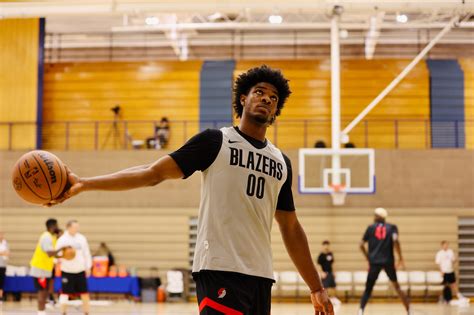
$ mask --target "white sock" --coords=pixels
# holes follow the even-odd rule
[[[44,311],[38,311],[37,315],[46,315],[46,312]]]

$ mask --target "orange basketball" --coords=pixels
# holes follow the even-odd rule
[[[46,151],[35,150],[25,154],[17,161],[13,169],[12,176],[12,183],[15,190],[20,197],[29,203],[38,204],[45,204],[57,198],[64,190],[67,183],[67,172],[63,163],[53,154]]]
[[[67,260],[71,260],[75,258],[76,252],[74,248],[68,247],[63,250],[63,254],[62,258],[66,259]]]

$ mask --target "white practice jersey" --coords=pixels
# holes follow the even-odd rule
[[[235,127],[230,127],[219,130],[208,130],[196,136],[180,149],[171,154],[182,170],[186,177],[196,170],[202,170],[201,202],[199,214],[197,240],[194,259],[193,272],[208,270],[227,271],[273,279],[271,243],[271,230],[276,209],[287,211],[295,211],[291,191],[291,166],[289,160],[269,141],[261,142],[245,135]],[[207,150],[194,152],[206,155],[196,165],[192,166],[193,162],[188,162],[187,156],[198,147]]]

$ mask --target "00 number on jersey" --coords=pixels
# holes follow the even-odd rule
[[[257,177],[253,174],[249,174],[247,184],[247,188],[246,192],[248,196],[254,196],[258,198],[258,199],[262,199],[264,196],[265,178],[261,177]]]

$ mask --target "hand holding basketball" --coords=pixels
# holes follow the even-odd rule
[[[48,203],[44,205],[47,206],[52,206],[60,204],[66,200],[78,194],[82,191],[84,186],[82,180],[76,174],[72,173],[70,169],[66,166],[65,166],[67,173],[68,183],[67,181],[66,189],[62,195]]]
[[[334,315],[334,311],[333,306],[325,289],[319,291],[311,293],[311,300],[315,310],[315,315]]]

